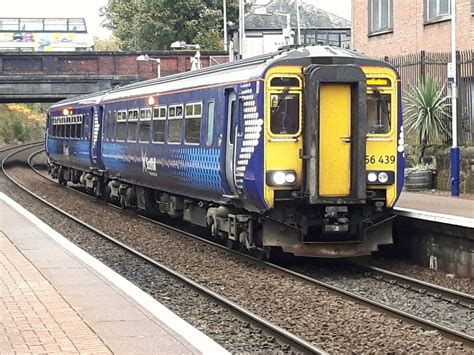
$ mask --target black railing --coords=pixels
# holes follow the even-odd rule
[[[395,57],[385,57],[384,60],[395,66],[399,72],[401,77],[403,91],[409,90],[421,80],[428,76],[434,77],[442,82],[447,82],[447,65],[451,60],[451,56],[449,52],[441,53],[431,53],[423,51],[418,53]],[[471,50],[457,52],[458,94],[458,139],[460,144],[471,145],[474,143],[474,51]],[[441,142],[429,142],[434,144],[437,143],[449,144],[451,141],[451,135],[446,135]],[[447,124],[451,130],[451,120]],[[414,141],[408,137],[408,141]]]

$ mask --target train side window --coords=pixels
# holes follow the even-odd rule
[[[200,144],[200,132],[202,113],[202,103],[200,102],[198,103],[192,103],[186,105],[185,116],[184,125],[185,123],[185,142],[192,144]]]
[[[67,116],[66,118],[65,133],[65,138],[70,138],[71,136],[71,116]]]
[[[125,141],[127,134],[126,118],[127,112],[125,111],[119,111],[117,115],[116,130],[116,134],[115,136],[117,141]]]
[[[382,94],[376,89],[374,89],[373,93],[367,96],[367,106],[368,128],[368,134],[385,134],[390,132],[391,128],[391,112],[390,108],[391,104],[391,94]]]
[[[181,132],[183,113],[183,105],[174,105],[169,107],[168,116],[168,143],[177,143],[181,142]]]
[[[151,115],[152,113],[150,108],[146,108],[148,109],[141,109],[140,111],[139,136],[139,141],[142,142],[150,142],[151,120]]]
[[[160,107],[155,107],[153,110],[153,116],[152,137],[152,141],[155,143],[163,143],[165,139],[165,133],[166,113],[167,109],[166,106],[158,106]]]
[[[59,127],[59,136],[60,138],[64,138],[65,126],[63,122],[62,122]]]
[[[83,136],[85,140],[89,140],[90,137],[89,132],[89,124],[90,114],[86,114],[85,116],[84,114],[84,121],[83,132]]]
[[[206,146],[211,146],[213,142],[214,126],[214,105],[215,107],[214,101],[209,101],[208,106],[208,111],[207,128]]]
[[[289,88],[285,88],[281,94],[271,94],[270,99],[271,110],[270,123],[270,129],[272,134],[287,135],[292,135],[298,133],[299,129],[300,103],[300,94],[296,93],[289,93]]]
[[[127,142],[136,142],[137,138],[138,115],[138,110],[129,110],[128,113],[128,133]]]

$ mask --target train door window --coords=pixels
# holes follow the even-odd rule
[[[200,102],[198,103],[192,103],[186,105],[185,114],[185,122],[184,120],[185,128],[184,126],[185,132],[185,142],[189,144],[200,144],[200,132],[202,113],[202,103]]]
[[[52,118],[52,124],[51,135],[52,137],[56,137],[57,135],[57,126],[58,128],[57,122],[57,118]]]
[[[183,113],[183,105],[173,105],[169,107],[168,116],[168,143],[177,143],[181,142],[181,132]]]
[[[391,94],[381,94],[379,90],[375,89],[372,93],[367,96],[367,106],[368,128],[368,134],[385,134],[390,132],[391,126],[391,112],[390,108],[391,104]]]
[[[236,99],[235,97],[231,99],[230,106],[230,122],[231,132],[229,132],[229,138],[230,144],[234,144],[235,138],[235,116],[236,114],[235,109],[236,103]]]
[[[125,111],[119,111],[117,115],[116,130],[116,136],[115,136],[117,141],[125,141],[127,134],[126,118],[127,112]]]
[[[83,134],[84,139],[87,140],[89,139],[89,122],[90,116],[91,115],[87,114],[85,115],[84,116]]]
[[[300,101],[300,93],[289,93],[289,87],[285,87],[282,93],[271,94],[270,97],[271,112],[270,121],[270,130],[272,134],[285,135],[293,135],[299,133]]]
[[[77,117],[75,114],[71,119],[71,129],[70,136],[73,140],[74,139],[76,138],[77,122]]]
[[[76,135],[78,139],[83,139],[83,123],[84,125],[83,115],[81,114],[82,115],[78,115],[78,122],[77,129],[77,133]]]
[[[117,118],[117,111],[113,111],[111,121],[110,119],[109,128],[109,141],[115,141],[116,137],[116,133],[117,123],[116,124]]]
[[[127,141],[130,142],[136,142],[137,138],[138,115],[138,110],[129,110],[128,113],[128,132]]]
[[[207,131],[206,144],[207,146],[211,146],[213,142],[214,126],[214,101],[209,101],[208,106]]]
[[[109,141],[110,135],[110,126],[111,116],[111,112],[110,110],[106,113],[103,125],[103,131],[102,133],[104,141]]]
[[[70,138],[71,134],[71,117],[69,116],[67,117],[66,117],[65,134],[65,138]]]
[[[140,142],[150,142],[151,121],[151,117],[152,113],[151,109],[147,108],[148,109],[142,109],[140,110],[139,139]]]
[[[155,143],[163,143],[165,139],[165,133],[166,113],[167,109],[166,106],[158,106],[160,107],[155,107],[153,110],[153,116],[152,137],[152,141]]]

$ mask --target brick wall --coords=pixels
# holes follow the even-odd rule
[[[136,57],[142,53],[124,52],[85,52],[61,53],[47,52],[23,53],[5,52],[0,54],[0,77],[5,77],[18,75],[31,74],[38,76],[68,75],[119,76],[135,77],[142,80],[157,77],[157,64],[155,60],[145,61],[136,61]],[[180,52],[165,51],[148,53],[151,58],[161,58],[161,75],[164,76],[181,72],[188,71],[191,67],[191,57],[195,55],[195,51]],[[211,58],[217,59],[221,63],[227,61],[227,56],[222,52],[201,52],[202,67],[210,66]],[[212,64],[216,65],[216,60],[212,60]]]
[[[422,50],[433,52],[444,52],[449,51],[451,45],[450,36],[451,20],[425,25],[423,13],[424,9],[424,0],[393,0],[393,32],[368,37],[368,6],[369,0],[352,0],[352,26],[353,49],[375,57],[392,56],[415,53]],[[472,49],[474,41],[474,17],[470,11],[470,0],[457,0],[456,22],[457,26],[457,50],[463,50]]]

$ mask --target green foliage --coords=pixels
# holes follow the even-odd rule
[[[407,133],[413,133],[418,137],[420,145],[420,150],[418,160],[419,165],[423,162],[424,152],[429,141],[436,140],[440,141],[443,135],[449,133],[447,123],[450,118],[450,103],[447,102],[448,98],[445,94],[445,85],[430,76],[421,81],[409,91],[405,93],[405,102],[404,123]]]
[[[199,44],[203,50],[213,50],[222,48],[221,40],[223,28],[222,9],[222,0],[109,0],[107,5],[101,9],[101,14],[104,18],[104,25],[111,30],[121,42],[123,50],[157,50],[168,49],[171,43],[175,41],[184,41],[189,44]],[[232,1],[227,4],[228,21],[236,22],[238,17],[238,1]]]
[[[121,41],[113,35],[109,37],[111,38],[105,39],[101,39],[97,37],[94,37],[94,50],[97,51],[120,51],[121,47]]]
[[[26,105],[14,104],[0,104],[0,145],[5,144],[10,144],[18,142],[24,142],[40,140],[44,137],[44,118],[45,104],[30,104]]]

